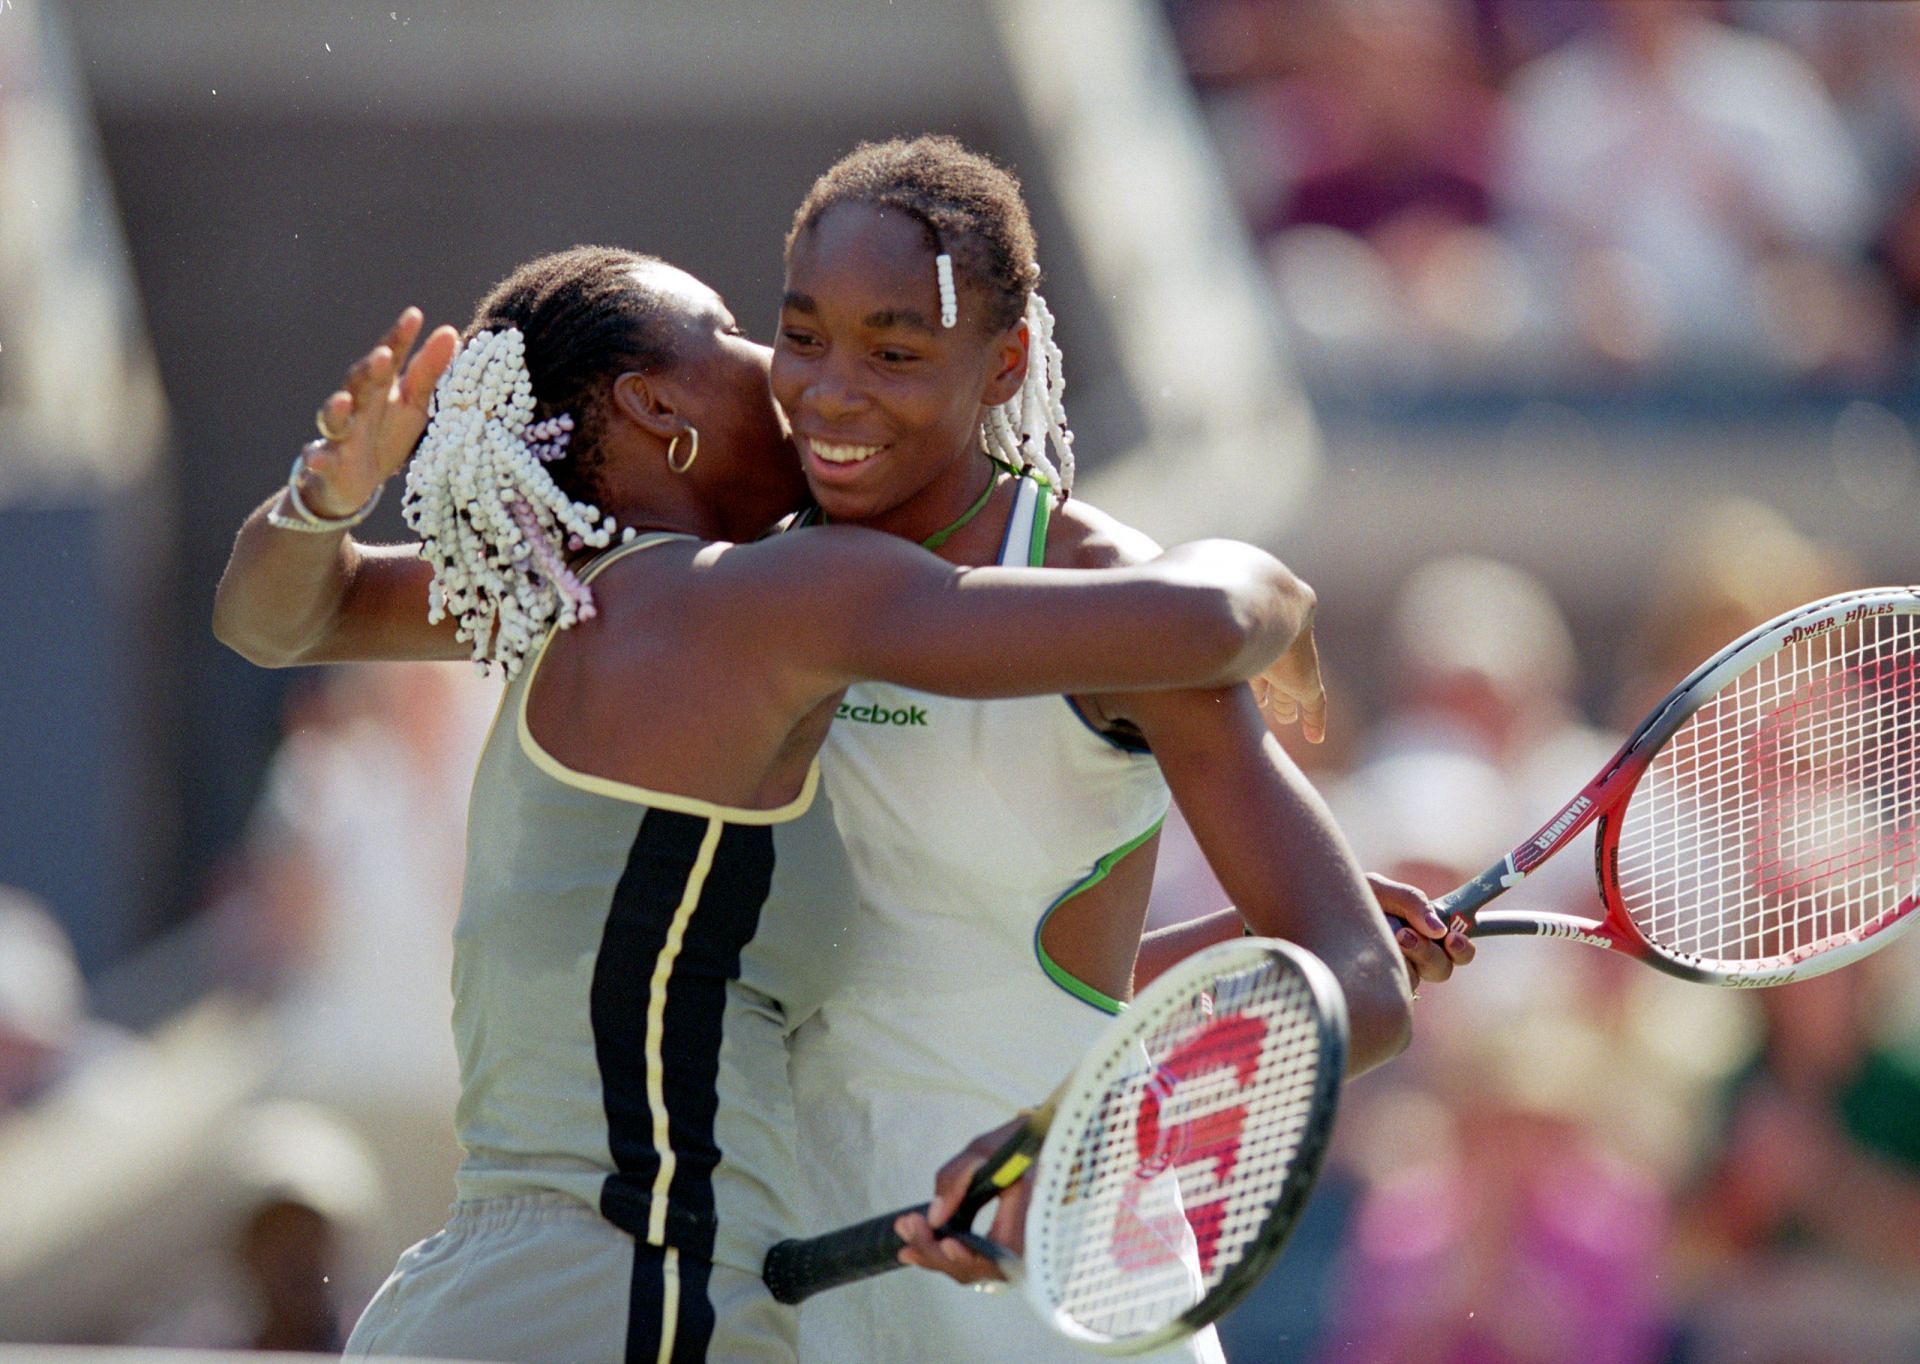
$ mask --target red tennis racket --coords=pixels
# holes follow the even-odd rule
[[[1453,927],[1478,937],[1507,934],[1560,937],[1618,951],[1684,979],[1734,987],[1772,986],[1832,970],[1882,947],[1914,922],[1920,899],[1920,596],[1914,588],[1878,588],[1817,600],[1757,628],[1702,664],[1649,715],[1605,768],[1536,833],[1487,870],[1434,904]],[[1597,820],[1596,866],[1605,915],[1596,922],[1565,914],[1483,909]]]
[[[939,1234],[960,1236],[976,1249],[994,1256],[1040,1314],[1060,1333],[1108,1354],[1136,1354],[1192,1334],[1237,1303],[1275,1260],[1308,1198],[1331,1131],[1345,1065],[1347,1023],[1343,993],[1328,968],[1304,949],[1274,940],[1243,938],[1199,951],[1160,975],[1109,1025],[1068,1078],[976,1172],[959,1206]],[[766,1256],[763,1277],[775,1299],[787,1303],[901,1267],[893,1221],[920,1204],[810,1239],[777,1243]],[[969,1230],[978,1211],[1032,1168],[1034,1185],[1026,1216],[1024,1261],[1017,1260]]]

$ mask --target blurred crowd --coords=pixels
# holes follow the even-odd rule
[[[0,892],[0,1190],[0,1339],[334,1352],[400,1249],[439,1225],[452,1194],[457,1074],[449,1023],[452,934],[463,862],[465,798],[497,689],[462,666],[354,666],[306,677],[291,691],[283,736],[252,820],[192,922],[154,944],[105,984],[121,1012],[162,1014],[151,1028],[114,1027],[93,1015],[70,941],[48,908],[15,891]]]
[[[1558,942],[1505,938],[1482,943],[1477,961],[1419,1000],[1411,1052],[1347,1092],[1335,1172],[1316,1200],[1313,1225],[1258,1296],[1222,1326],[1233,1359],[1365,1364],[1710,1364],[1845,1364],[1920,1359],[1920,940],[1909,940],[1844,972],[1764,992],[1714,990],[1669,979],[1616,955]],[[1557,602],[1525,571],[1487,558],[1454,556],[1423,565],[1404,582],[1374,665],[1387,671],[1389,702],[1322,752],[1297,745],[1367,866],[1441,895],[1485,868],[1582,788],[1645,712],[1702,659],[1749,628],[1816,596],[1861,585],[1855,568],[1759,504],[1733,499],[1707,512],[1698,535],[1658,565],[1630,646],[1616,657],[1579,657]],[[1589,833],[1511,893],[1531,909],[1600,917]],[[1189,845],[1174,841],[1156,895],[1155,918],[1174,920],[1220,903]],[[1583,674],[1611,679],[1597,716],[1581,707]]]
[[[1374,386],[1652,385],[1703,377],[1883,389],[1920,383],[1920,5],[1857,0],[1165,0],[1244,214],[1262,245],[1309,378]]]
[[[1920,937],[1839,974],[1767,992],[1713,991],[1574,944],[1496,939],[1450,983],[1423,991],[1412,1051],[1348,1091],[1332,1167],[1280,1269],[1222,1327],[1238,1364],[1428,1361],[1438,1364],[1806,1364],[1920,1359]],[[258,814],[195,930],[216,986],[182,1021],[142,1035],[92,1020],[70,949],[47,911],[17,894],[0,898],[0,1185],[40,1192],[0,1214],[0,1337],[331,1349],[400,1246],[437,1226],[454,1165],[447,979],[466,790],[496,686],[457,666],[413,665],[328,670],[297,689]],[[1645,613],[1616,657],[1583,656],[1549,591],[1517,566],[1467,555],[1432,560],[1408,576],[1372,657],[1328,659],[1336,716],[1329,745],[1297,748],[1368,866],[1442,893],[1478,871],[1583,785],[1643,711],[1701,658],[1747,628],[1811,597],[1858,584],[1858,569],[1760,505],[1734,499],[1710,510],[1686,547],[1650,567]],[[1214,910],[1223,900],[1177,820],[1171,820],[1152,912],[1160,922]],[[1590,855],[1571,847],[1518,890],[1531,908],[1596,913]],[[1339,678],[1364,667],[1384,675],[1383,704],[1359,714]],[[160,1153],[126,1178],[130,1142]],[[40,1184],[33,1172],[72,1166],[74,1178]]]
[[[1163,0],[1315,394],[1653,388],[1676,382],[1920,393],[1920,3],[1833,0]],[[1768,992],[1710,991],[1570,943],[1498,940],[1450,983],[1423,991],[1412,1051],[1348,1091],[1333,1164],[1279,1270],[1222,1327],[1237,1364],[1588,1364],[1861,1364],[1920,1359],[1920,935],[1842,973]],[[102,1009],[55,914],[26,894],[0,890],[0,1339],[332,1350],[401,1247],[440,1225],[456,1158],[448,984],[467,788],[498,686],[459,666],[411,665],[330,669],[295,686],[258,810],[191,922],[116,973],[155,997]],[[1861,580],[1859,567],[1756,503],[1726,501],[1649,574],[1644,610],[1615,654],[1574,638],[1552,593],[1516,565],[1456,555],[1410,573],[1369,655],[1327,657],[1335,711],[1327,745],[1297,748],[1368,867],[1442,893],[1481,869],[1583,785],[1638,717],[1696,662],[1758,621]],[[1835,471],[1864,507],[1881,498],[1886,449],[1913,450],[1908,430],[1885,408],[1855,402],[1835,426]],[[1157,923],[1215,910],[1225,900],[1176,816],[1169,821],[1153,903]],[[1590,856],[1570,847],[1519,891],[1536,910],[1597,911]],[[63,430],[73,424],[71,368],[51,365],[45,388]],[[102,448],[124,458],[124,422]]]

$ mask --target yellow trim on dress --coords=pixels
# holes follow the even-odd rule
[[[673,793],[657,791],[570,769],[544,749],[531,733],[528,717],[529,696],[540,664],[559,627],[551,629],[525,665],[517,713],[517,735],[522,752],[539,770],[562,784],[615,800],[724,821],[736,825],[768,825],[789,822],[809,810],[817,790],[819,769],[817,756],[810,764],[802,788],[791,802],[767,810],[724,805]],[[686,535],[657,533],[636,538],[597,558],[581,576],[586,583],[619,558],[669,541],[696,538]]]
[[[657,956],[650,982],[644,1044],[648,1100],[653,1118],[653,1146],[660,1159],[651,1196],[646,1242],[656,1246],[664,1246],[670,1189],[677,1165],[666,1104],[664,1066],[664,1017],[673,966],[681,952],[690,919],[697,908],[726,825],[722,819],[710,818],[680,902],[671,920],[663,947]]]

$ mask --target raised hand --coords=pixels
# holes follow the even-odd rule
[[[305,446],[300,491],[302,501],[320,517],[345,517],[362,507],[385,480],[403,467],[426,427],[433,390],[458,349],[458,334],[449,326],[436,328],[408,359],[424,321],[420,309],[409,307],[400,315],[382,341],[348,370],[341,387],[324,401],[315,416],[323,437]]]
[[[1250,684],[1269,730],[1278,737],[1281,730],[1297,722],[1306,741],[1316,744],[1324,741],[1327,703],[1312,626],[1310,619],[1286,653]]]

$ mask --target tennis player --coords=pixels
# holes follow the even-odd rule
[[[1469,954],[1411,888],[1368,884],[1316,794],[1266,730],[1246,686],[1150,692],[1122,687],[1010,700],[955,700],[884,682],[853,686],[822,754],[823,782],[858,885],[852,901],[823,905],[838,948],[807,959],[822,975],[793,987],[792,1072],[810,1221],[823,1229],[927,1198],[931,1158],[1049,1091],[1128,997],[1136,978],[1201,945],[1248,929],[1301,942],[1327,962],[1344,986],[1352,1013],[1355,1072],[1395,1055],[1409,1034],[1407,957],[1420,977],[1441,978]],[[1144,536],[1076,500],[1053,319],[1039,295],[1033,231],[1015,178],[949,138],[865,145],[822,175],[797,212],[787,245],[786,287],[771,373],[820,513],[811,520],[870,527],[926,546],[952,564],[1103,569],[1151,562],[1157,548]],[[1013,1300],[983,1303],[932,1277],[891,1275],[820,1295],[802,1307],[803,1360],[1049,1360],[1084,1357]],[[1174,797],[1238,910],[1141,942],[1156,843]],[[908,1259],[968,1280],[993,1274],[989,1263],[907,1217]],[[1018,1245],[1019,1202],[1006,1199],[993,1235]],[[1210,1330],[1166,1358],[1218,1358]],[[1323,697],[1299,708],[1308,739],[1322,737]],[[861,720],[906,711],[918,717],[910,727]],[[942,1176],[943,1197],[963,1183],[964,1162]],[[1380,908],[1404,918],[1399,951]]]
[[[763,904],[780,872],[782,837],[815,799],[815,753],[852,679],[979,695],[1241,682],[1280,657],[1279,684],[1304,701],[1318,693],[1309,590],[1269,555],[1212,541],[1103,573],[959,568],[897,538],[852,527],[753,541],[805,495],[798,463],[768,392],[769,351],[743,337],[719,296],[683,271],[631,252],[585,247],[524,265],[481,302],[464,344],[442,327],[404,364],[422,325],[410,309],[318,412],[322,434],[241,530],[216,599],[216,634],[258,664],[471,657],[501,665],[508,683],[474,780],[453,983],[460,1067],[458,1200],[446,1228],[408,1251],[355,1328],[347,1353],[485,1359],[791,1360],[795,1324],[758,1281],[764,1247],[795,1228],[785,1200],[795,1185],[779,1006],[750,985]],[[406,508],[422,544],[375,550],[349,536],[417,443]]]

